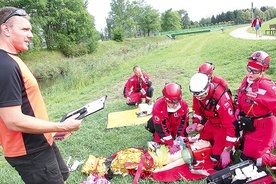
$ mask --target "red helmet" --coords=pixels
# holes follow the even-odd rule
[[[258,69],[260,69],[264,71],[268,69],[270,64],[270,57],[266,52],[262,51],[257,51],[253,53],[248,59],[248,66]]]
[[[182,93],[180,85],[179,85],[175,83],[167,83],[164,87],[163,91],[162,91],[164,98],[165,96],[166,101],[173,103],[178,103],[182,96]]]
[[[213,71],[215,68],[213,64],[209,62],[207,62],[203,63],[198,69],[198,72],[206,74],[208,77],[211,77],[213,73]]]

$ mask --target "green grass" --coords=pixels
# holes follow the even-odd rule
[[[272,59],[271,68],[267,73],[272,79],[276,79],[275,66],[274,62],[276,57],[275,40],[249,40],[237,39],[230,36],[229,33],[237,27],[228,27],[223,34],[221,31],[215,32],[177,36],[175,40],[170,39],[166,36],[129,39],[122,43],[112,42],[114,41],[101,42],[96,53],[78,58],[67,59],[55,54],[47,54],[42,57],[34,56],[35,61],[28,59],[28,54],[24,55],[28,61],[27,63],[33,72],[37,72],[39,76],[45,76],[46,73],[54,68],[57,70],[51,74],[55,76],[61,71],[64,71],[63,77],[54,77],[54,85],[42,85],[42,92],[46,103],[51,121],[59,121],[64,114],[104,95],[108,96],[105,109],[94,114],[88,117],[83,121],[81,129],[75,132],[68,138],[62,141],[56,141],[65,160],[70,156],[75,160],[85,160],[90,154],[97,157],[102,156],[108,156],[121,149],[132,147],[146,147],[146,142],[152,139],[151,135],[145,130],[144,125],[125,127],[110,129],[106,129],[107,121],[107,117],[110,112],[122,111],[133,108],[125,105],[125,100],[122,95],[123,86],[126,80],[132,73],[132,67],[137,64],[141,66],[144,71],[150,74],[153,82],[154,92],[154,99],[158,98],[161,94],[162,88],[166,82],[174,81],[182,85],[183,92],[183,96],[190,106],[192,97],[189,91],[189,81],[191,76],[196,73],[199,65],[204,62],[213,62],[216,68],[214,74],[225,78],[229,84],[230,88],[233,92],[237,89],[246,71],[247,58],[256,50],[263,50],[269,53]],[[22,183],[16,171],[8,165],[3,156],[0,156],[0,184],[15,183]],[[87,176],[81,173],[81,166],[76,171],[72,172],[66,184],[75,184],[80,182],[86,180]],[[115,176],[110,182],[115,184],[132,183],[133,177],[129,176]],[[149,180],[140,180],[139,183],[159,183]],[[187,182],[188,183],[199,183],[199,181]],[[183,181],[175,182],[176,183],[183,183]]]

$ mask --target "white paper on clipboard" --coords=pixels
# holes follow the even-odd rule
[[[106,100],[107,99],[107,95],[106,95],[102,97],[89,103],[78,109],[73,111],[66,114],[62,117],[61,122],[62,122],[66,119],[72,116],[73,115],[80,113],[80,115],[75,119],[82,119],[101,110],[104,109]]]

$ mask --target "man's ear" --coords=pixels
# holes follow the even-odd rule
[[[10,27],[6,24],[5,23],[1,25],[1,29],[2,33],[6,35],[6,36],[10,36]]]

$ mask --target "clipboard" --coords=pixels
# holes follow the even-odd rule
[[[76,114],[80,113],[80,114],[76,119],[80,120],[103,109],[104,109],[106,100],[107,99],[107,95],[106,95],[102,97],[89,103],[78,109],[68,113],[63,116],[60,122],[62,122],[68,118]]]

